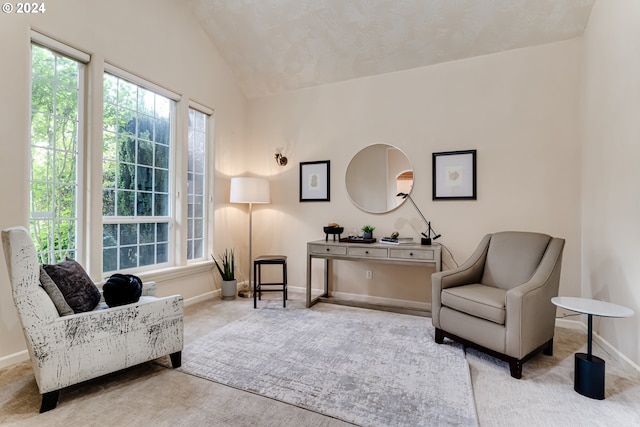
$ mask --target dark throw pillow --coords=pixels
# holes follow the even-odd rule
[[[43,265],[43,269],[59,289],[69,307],[76,313],[84,312],[93,310],[99,303],[101,296],[100,292],[80,264],[75,261],[67,258],[66,260],[54,265]]]
[[[103,294],[105,302],[109,307],[113,307],[133,303],[138,301],[142,293],[142,281],[135,275],[113,274],[103,285]]]
[[[42,265],[40,267],[40,282],[42,286],[47,293],[54,304],[60,316],[64,316],[74,314],[73,309],[69,306],[64,298],[64,296],[60,290],[54,282],[49,276]]]

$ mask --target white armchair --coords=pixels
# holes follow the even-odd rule
[[[60,316],[50,297],[40,285],[40,273],[34,245],[26,229],[21,226],[2,230],[2,242],[14,299],[23,330],[36,381],[40,392],[43,396],[40,413],[56,408],[61,388],[167,355],[171,357],[173,368],[180,367],[183,345],[183,298],[179,295],[159,298],[155,296],[155,284],[146,286],[139,301],[131,304],[110,308],[102,301],[94,311]]]

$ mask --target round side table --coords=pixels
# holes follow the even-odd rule
[[[553,297],[550,302],[559,307],[588,315],[588,353],[575,353],[574,384],[574,390],[580,394],[590,398],[602,400],[605,396],[605,362],[602,358],[597,357],[592,354],[592,318],[594,315],[604,317],[629,317],[634,314],[633,310],[623,306],[603,301],[574,297]]]

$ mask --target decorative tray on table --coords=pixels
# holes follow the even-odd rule
[[[352,237],[341,238],[340,237],[339,242],[348,243],[365,243],[367,244],[376,242],[376,238],[370,238],[366,239],[361,237],[356,237],[350,236]]]

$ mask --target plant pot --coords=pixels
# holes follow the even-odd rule
[[[373,232],[363,232],[363,238],[366,239],[372,239],[373,237]]]
[[[235,279],[233,280],[223,280],[221,286],[222,300],[234,300],[236,296],[237,292],[237,280]]]

